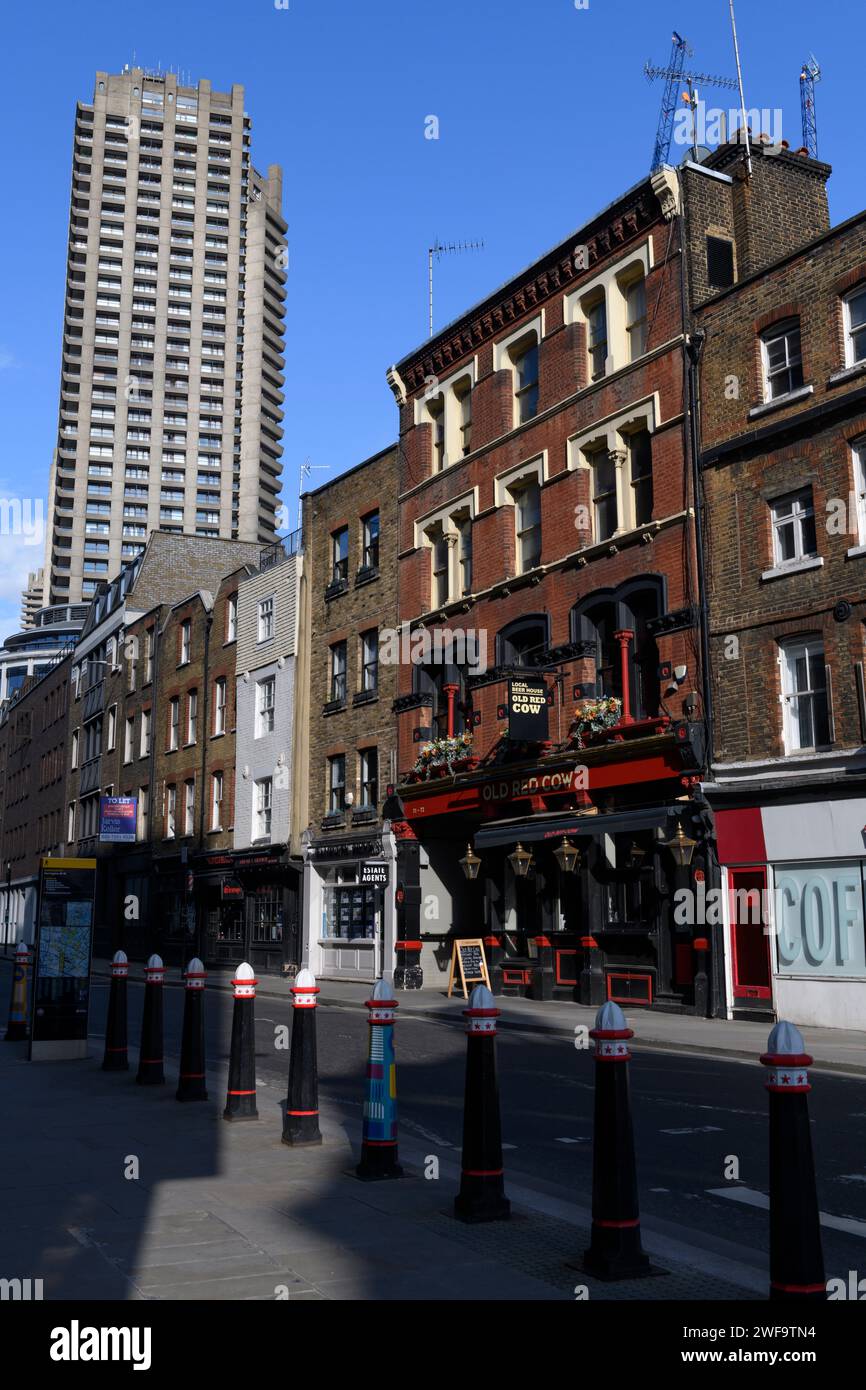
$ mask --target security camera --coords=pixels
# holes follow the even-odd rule
[[[678,685],[675,680],[667,686],[664,693],[666,699],[678,693]]]
[[[687,665],[679,665],[674,668],[674,677],[677,683],[680,684],[685,680],[687,673]]]

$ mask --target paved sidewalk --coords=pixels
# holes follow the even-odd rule
[[[626,1006],[625,1013],[635,1034],[634,1047],[716,1055],[754,1062],[765,1050],[771,1023],[739,1020],[701,1019],[686,1015],[675,1015]],[[502,1014],[501,1027],[572,1036],[577,1025],[591,1026],[597,1010],[562,1001],[539,1002],[505,997],[496,1000]],[[803,1032],[808,1051],[814,1056],[815,1069],[866,1075],[866,1032],[803,1026]],[[398,991],[401,1016],[422,1016],[463,1026],[462,1009],[466,1006],[458,993],[449,1000],[444,989],[433,988],[416,991]],[[372,987],[368,984],[321,980],[319,1003],[362,1009]],[[290,999],[290,981],[272,977],[262,977],[257,988],[258,996]],[[208,987],[231,989],[232,970],[210,970]],[[109,962],[94,960],[94,974],[109,977]],[[143,980],[143,964],[130,965],[130,978]],[[180,981],[179,971],[171,973]]]
[[[425,1151],[401,1142],[402,1181],[368,1184],[353,1177],[358,1143],[336,1108],[322,1110],[323,1147],[296,1151],[281,1144],[281,1097],[272,1086],[258,1090],[259,1121],[227,1124],[221,1117],[226,1080],[224,1070],[208,1071],[209,1102],[179,1105],[174,1096],[177,1060],[167,1056],[167,1086],[140,1089],[130,1073],[106,1074],[100,1068],[102,1041],[93,1038],[91,1058],[77,1062],[28,1064],[25,1044],[0,1044],[0,1083],[4,1096],[4,1123],[0,1137],[0,1278],[43,1279],[45,1299],[131,1300],[346,1299],[429,1300],[570,1300],[583,1285],[590,1299],[730,1300],[763,1296],[767,1277],[759,1262],[738,1261],[738,1249],[722,1241],[689,1248],[682,1232],[644,1231],[644,1245],[666,1272],[663,1277],[603,1285],[568,1266],[588,1245],[588,1212],[547,1193],[508,1185],[514,1213],[510,1221],[468,1228],[450,1215],[457,1182],[457,1163],[443,1159],[438,1182],[424,1180]]]

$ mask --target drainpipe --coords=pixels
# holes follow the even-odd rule
[[[714,721],[709,648],[709,617],[706,590],[705,559],[703,537],[703,508],[701,466],[699,376],[698,366],[705,339],[703,331],[692,332],[687,279],[687,240],[685,194],[682,174],[678,171],[680,212],[678,216],[681,251],[680,266],[682,330],[684,334],[684,388],[685,448],[690,466],[694,508],[694,530],[698,593],[699,633],[702,673],[701,690],[707,739],[707,766],[709,770],[714,750]]]
[[[204,845],[204,832],[206,801],[205,797],[208,737],[209,691],[210,680],[209,669],[209,652],[211,632],[213,621],[213,614],[209,613],[206,618],[203,667],[202,718],[201,722],[202,734],[201,789],[198,842],[198,849],[202,849]]]

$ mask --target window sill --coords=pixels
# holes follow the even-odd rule
[[[323,937],[319,939],[319,946],[327,946],[331,947],[344,945],[354,947],[363,946],[367,948],[374,948],[376,944],[375,938],[363,937]],[[343,886],[352,886],[350,885],[340,885]]]
[[[356,693],[353,697],[352,703],[354,707],[372,703],[378,700],[379,696],[378,688],[377,690],[361,691]]]
[[[833,386],[837,384],[843,383],[860,375],[866,373],[866,358],[864,360],[833,372],[828,379],[828,386]]]
[[[778,409],[782,409],[791,404],[806,398],[814,393],[814,386],[810,384],[753,407],[748,412],[748,418],[752,419],[772,412]]]
[[[223,829],[220,825],[220,827],[213,827],[205,833],[209,836],[215,835],[223,833]]]
[[[322,711],[322,716],[325,717],[341,712],[345,711],[347,707],[345,699],[326,702],[323,706]]]
[[[331,583],[326,587],[324,595],[325,602],[329,602],[339,596],[348,592],[349,588],[348,580],[341,580],[336,583]]]
[[[866,544],[860,544],[846,550],[846,558],[851,559],[866,556]]]
[[[761,581],[770,581],[783,578],[789,575],[800,573],[823,567],[824,563],[824,558],[820,556],[801,560],[769,569],[761,574]]]
[[[356,589],[372,582],[380,578],[380,571],[378,567],[371,567],[363,566],[358,569],[355,577],[354,586]]]
[[[196,747],[196,741],[188,741],[184,743],[183,748],[184,750]]]
[[[216,731],[211,734],[211,740],[218,739],[225,737],[225,730]]]

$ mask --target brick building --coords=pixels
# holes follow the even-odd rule
[[[130,563],[93,601],[72,661],[66,799],[67,804],[66,853],[80,857],[96,857],[99,862],[95,911],[96,949],[104,951],[122,946],[136,952],[159,949],[177,963],[186,951],[190,918],[183,918],[176,847],[162,848],[169,806],[164,798],[167,769],[159,762],[167,713],[165,700],[177,693],[179,718],[190,719],[190,692],[196,690],[193,713],[199,750],[199,720],[203,728],[209,695],[201,663],[180,672],[175,646],[161,659],[165,632],[175,645],[182,640],[178,605],[188,604],[200,642],[226,575],[245,564],[258,564],[262,548],[255,543],[154,532],[141,556]],[[135,845],[146,844],[165,862],[160,876],[151,876],[151,854],[122,844],[100,841],[100,798],[115,795],[136,796]],[[195,843],[203,842],[201,789],[207,766],[192,749],[182,749],[173,766],[185,775],[175,777],[175,826],[186,823],[188,783],[193,780]],[[195,929],[204,950],[205,920],[198,912]],[[178,726],[178,742],[185,743],[188,725]],[[134,756],[126,758],[128,738]]]
[[[863,884],[866,811],[864,624],[866,617],[866,346],[866,212],[830,229],[826,195],[828,167],[791,152],[772,157],[755,150],[752,180],[745,179],[742,150],[729,149],[714,155],[712,176],[688,172],[687,204],[729,249],[724,256],[712,249],[723,276],[712,285],[697,272],[691,277],[693,322],[703,346],[700,356],[701,462],[713,685],[713,760],[704,789],[714,811],[723,885],[726,990],[731,1014],[771,1010],[800,1023],[866,1027]],[[694,235],[695,267],[702,263]]]
[[[304,959],[318,977],[372,980],[394,968],[394,842],[384,811],[386,785],[396,780],[393,702],[398,689],[394,651],[397,624],[398,478],[397,449],[392,445],[303,498],[307,569],[302,626],[309,633],[308,678],[309,717],[307,811],[304,880]]]
[[[400,409],[400,617],[409,629],[398,677],[398,917],[399,983],[440,983],[448,969],[455,937],[483,937],[496,991],[594,1002],[609,997],[681,1011],[707,1011],[705,935],[675,928],[670,897],[680,874],[712,879],[715,869],[697,777],[703,759],[703,709],[698,575],[684,382],[680,191],[675,171],[666,169],[636,185],[556,248],[393,367],[387,375]],[[677,866],[678,826],[693,855],[690,867]],[[719,1007],[716,977],[710,1007]]]
[[[68,750],[68,722],[71,661],[67,655],[41,676],[29,676],[13,697],[0,708],[0,864],[2,868],[2,892],[0,896],[4,944],[20,940],[33,941],[40,860],[45,855],[61,856],[67,835],[66,778]]]

